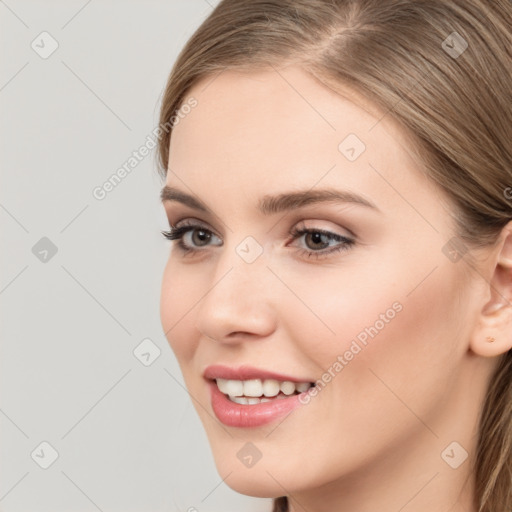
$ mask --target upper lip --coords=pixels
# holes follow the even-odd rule
[[[246,365],[239,366],[235,368],[218,364],[207,366],[203,373],[203,378],[213,380],[219,378],[232,380],[269,379],[274,379],[279,381],[304,382],[314,382],[309,379],[301,379],[294,377]]]

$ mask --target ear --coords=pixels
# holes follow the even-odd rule
[[[481,356],[488,357],[499,356],[512,348],[512,220],[503,229],[500,235],[499,240],[486,263],[490,265],[484,275],[490,275],[490,279],[486,284],[486,297],[482,304],[481,311],[470,341],[470,347],[473,352]]]

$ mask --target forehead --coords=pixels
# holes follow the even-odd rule
[[[211,125],[223,126],[226,130],[230,126],[249,135],[251,126],[267,127],[268,131],[276,132],[280,129],[285,133],[316,132],[335,133],[349,126],[354,130],[368,130],[384,116],[377,109],[355,93],[345,88],[341,94],[331,90],[300,68],[294,66],[289,68],[249,72],[226,70],[211,76],[205,77],[191,88],[187,96],[197,98],[198,106],[193,110],[194,118],[204,126]],[[175,132],[184,130],[187,124],[184,120],[175,128]],[[258,138],[264,137],[266,132],[258,130]],[[298,120],[302,121],[300,125],[294,124]]]
[[[226,70],[204,77],[189,90],[184,102],[189,98],[195,98],[197,106],[185,115],[180,116],[179,122],[174,128],[170,143],[170,157],[176,160],[188,149],[187,156],[201,158],[197,151],[192,155],[191,147],[201,148],[201,153],[211,155],[224,154],[230,150],[232,159],[238,154],[248,156],[256,151],[260,157],[269,146],[275,149],[277,144],[288,161],[295,155],[318,149],[328,150],[331,155],[339,152],[339,144],[352,132],[367,146],[384,146],[388,152],[394,148],[407,151],[410,144],[406,143],[404,136],[392,118],[356,92],[346,87],[333,91],[296,65],[282,69],[273,68],[255,71]],[[187,144],[178,144],[184,140]]]
[[[190,89],[184,99],[196,98],[197,106],[181,118],[173,131],[170,144],[169,168],[188,183],[198,195],[209,199],[211,191],[236,192],[243,197],[296,188],[312,187],[320,182],[326,186],[344,186],[375,198],[377,203],[384,201],[393,204],[397,198],[396,186],[399,182],[410,195],[415,195],[419,185],[427,192],[433,188],[410,155],[410,140],[391,117],[351,89],[345,88],[335,92],[301,69],[292,66],[284,69],[270,69],[251,72],[227,70],[204,78]],[[177,185],[172,173],[168,173],[167,183]],[[409,197],[412,201],[421,202],[420,197]]]

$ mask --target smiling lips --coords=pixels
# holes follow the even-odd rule
[[[297,397],[311,388],[315,384],[306,380],[300,381],[294,378],[246,366],[235,369],[224,366],[208,366],[203,375],[209,382],[213,410],[218,419],[226,425],[237,427],[256,427],[273,421],[302,404]]]
[[[285,398],[290,395],[301,393],[309,389],[312,385],[307,382],[300,382],[284,381],[280,382],[275,379],[269,379],[232,380],[217,378],[216,383],[220,391],[226,395],[232,401],[241,404],[255,404],[270,401],[275,398],[280,399]]]

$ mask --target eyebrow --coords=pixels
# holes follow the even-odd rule
[[[264,215],[270,215],[303,207],[308,205],[322,202],[339,203],[351,203],[363,206],[380,212],[379,208],[369,200],[351,191],[339,190],[331,188],[323,188],[325,189],[307,190],[302,190],[279,194],[274,196],[266,195],[261,198],[258,203],[258,210]],[[209,208],[197,198],[178,189],[168,186],[163,186],[160,196],[163,203],[175,201],[183,204],[193,209],[213,215]]]

